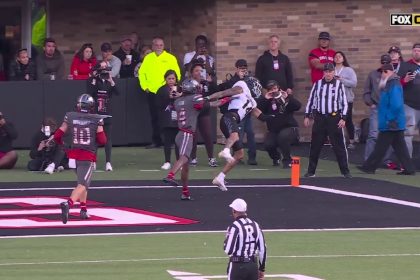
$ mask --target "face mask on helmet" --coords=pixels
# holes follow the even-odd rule
[[[252,97],[254,98],[258,98],[261,96],[262,92],[262,86],[259,81],[255,77],[249,76],[247,76],[244,80],[246,83],[251,92]]]
[[[77,103],[77,109],[79,112],[88,113],[92,113],[94,110],[95,100],[94,102],[94,98],[87,94],[83,94],[78,98]]]
[[[198,92],[199,84],[197,81],[190,79],[184,81],[181,86],[182,90],[182,93],[187,94],[195,94]]]

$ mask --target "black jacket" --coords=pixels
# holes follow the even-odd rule
[[[156,97],[156,102],[157,106],[156,110],[158,110],[159,116],[160,127],[162,128],[173,127],[177,128],[178,126],[177,120],[172,118],[172,111],[175,111],[174,104],[174,99],[169,98],[169,86],[165,85],[161,87],[157,90]]]
[[[28,64],[25,65],[16,60],[14,60],[10,63],[9,68],[9,80],[14,81],[26,81],[25,76],[27,73],[29,76],[29,80],[36,80],[36,67],[34,62],[30,59],[29,60]]]
[[[5,122],[7,123],[0,127],[0,152],[6,153],[12,151],[13,149],[12,145],[12,141],[16,139],[18,135],[18,134],[13,124],[9,122]]]
[[[286,90],[288,88],[293,89],[294,86],[292,69],[290,61],[288,57],[280,52],[279,52],[278,56],[273,57],[269,51],[265,51],[258,59],[256,65],[255,75],[260,81],[263,87],[266,88],[267,83],[269,80],[273,80],[277,81],[279,85],[282,90]],[[273,63],[276,59],[279,65],[279,69],[275,71]]]
[[[121,60],[120,77],[121,78],[125,78],[134,77],[134,70],[136,66],[140,61],[140,54],[136,51],[135,50],[131,50],[130,55],[132,55],[132,61],[130,65],[124,65],[124,61],[126,58],[126,54],[120,47],[120,49],[113,53],[113,55],[117,57]]]
[[[402,79],[406,76],[407,72],[416,73],[415,79],[407,83],[403,83],[404,103],[409,106],[417,110],[420,110],[420,100],[419,96],[420,92],[420,67],[412,59],[407,62],[402,62],[398,74]]]
[[[289,95],[285,101],[285,103],[280,99],[267,99],[262,97],[257,100],[258,104],[258,108],[266,115],[274,115],[275,117],[267,121],[267,125],[268,131],[276,133],[280,132],[283,129],[289,127],[298,127],[298,123],[294,117],[294,112],[299,110],[301,107],[301,103],[296,99],[293,96]]]

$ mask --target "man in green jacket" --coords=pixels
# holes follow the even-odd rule
[[[156,103],[156,93],[159,88],[165,84],[164,74],[169,70],[174,70],[176,73],[179,81],[180,77],[180,69],[176,57],[164,50],[164,43],[163,39],[159,37],[155,37],[152,42],[152,52],[145,57],[139,71],[139,78],[141,89],[148,94],[148,101],[151,118],[153,134],[152,137],[152,144],[145,148],[153,148],[161,146],[162,142],[160,135],[160,132],[158,116],[158,107]]]

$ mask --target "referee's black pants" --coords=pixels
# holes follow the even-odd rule
[[[258,280],[258,267],[256,262],[229,262],[228,270],[227,272],[228,276],[228,280]]]
[[[370,171],[375,171],[382,162],[382,159],[391,145],[393,149],[405,172],[410,173],[414,173],[415,169],[414,165],[411,160],[410,156],[404,137],[404,130],[398,131],[383,131],[379,132],[378,136],[374,150],[363,164],[363,168]]]
[[[335,115],[336,116],[330,115],[314,114],[314,122],[312,130],[312,136],[310,150],[308,172],[310,174],[315,174],[316,169],[322,147],[323,147],[327,135],[329,138],[334,152],[336,156],[339,167],[342,174],[349,174],[347,149],[346,149],[343,129],[338,127],[338,123],[341,118],[339,114]]]

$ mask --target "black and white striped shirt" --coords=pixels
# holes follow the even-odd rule
[[[258,252],[259,266],[259,271],[265,271],[266,253],[266,246],[263,233],[257,222],[253,221],[245,216],[241,216],[236,219],[232,225],[228,227],[227,231],[227,235],[224,244],[224,249],[225,253],[231,257],[246,257],[246,258],[255,256]]]
[[[305,117],[309,117],[315,111],[321,114],[325,115],[330,114],[337,113],[341,114],[342,118],[345,120],[347,114],[348,106],[346,95],[344,91],[344,87],[342,83],[335,78],[328,82],[323,78],[314,83],[309,97],[305,112]]]

